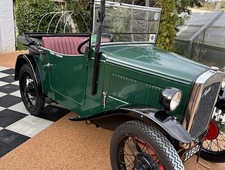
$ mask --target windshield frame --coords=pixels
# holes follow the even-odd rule
[[[91,41],[90,41],[92,46],[100,46],[101,43],[105,44],[106,43],[111,43],[109,44],[116,43],[148,43],[153,44],[157,41],[156,40],[158,34],[160,22],[161,13],[162,9],[160,8],[151,7],[135,5],[131,4],[127,4],[118,2],[114,2],[102,0],[93,0],[94,2],[92,12],[92,24],[91,35]],[[158,14],[157,25],[157,30],[152,34],[149,32],[140,33],[136,32],[129,32],[131,33],[121,32],[117,33],[113,32],[107,33],[112,35],[117,34],[124,34],[122,35],[129,34],[127,35],[136,34],[134,35],[140,34],[149,35],[149,39],[144,41],[133,41],[135,42],[129,41],[125,42],[121,41],[111,42],[98,42],[95,40],[99,38],[101,39],[104,34],[108,34],[101,30],[102,31],[99,31],[99,27],[104,27],[103,22],[105,18],[105,9],[111,7],[117,7],[128,8],[128,9],[144,11],[151,12]],[[101,17],[101,12],[103,12],[102,16],[103,18],[102,25],[95,21],[99,20],[100,15]],[[100,9],[98,10],[96,10],[96,4],[99,8],[100,5]],[[96,19],[96,13],[98,13],[98,17]],[[103,5],[104,9],[102,7]],[[98,25],[98,27],[95,26]],[[96,29],[97,27],[98,29],[98,30]],[[153,35],[153,39],[152,37]],[[152,42],[151,40],[152,38]]]

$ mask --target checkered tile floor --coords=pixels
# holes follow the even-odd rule
[[[70,111],[63,108],[54,103],[46,102],[46,105],[42,114],[38,116],[33,116],[29,114],[22,102],[20,95],[18,81],[14,81],[14,69],[10,69],[5,67],[0,67],[0,158],[30,138],[34,136],[68,113]]]

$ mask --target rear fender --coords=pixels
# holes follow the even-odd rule
[[[130,117],[141,120],[147,123],[152,125],[156,125],[156,128],[159,128],[159,130],[162,130],[167,134],[178,141],[185,144],[190,143],[191,143],[192,139],[192,138],[190,135],[178,121],[173,117],[169,115],[165,112],[164,111],[151,108],[143,106],[132,106],[128,105],[130,106],[121,107],[113,111],[113,112],[125,114],[129,116]]]
[[[18,56],[16,61],[15,68],[15,74],[14,78],[15,80],[19,80],[19,75],[21,68],[24,64],[28,64],[29,65],[31,69],[34,74],[34,78],[36,81],[38,85],[39,92],[42,93],[43,91],[41,80],[40,72],[38,66],[37,68],[37,64],[34,58],[34,56],[27,54],[22,54]]]

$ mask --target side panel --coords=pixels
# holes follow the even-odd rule
[[[162,109],[158,101],[158,97],[162,90],[167,87],[175,87],[181,90],[183,94],[183,99],[188,99],[189,90],[190,88],[183,84],[177,83],[166,79],[162,79],[161,77],[154,76],[149,73],[149,74],[123,67],[113,63],[107,63],[106,68],[105,75],[105,84],[104,89],[107,93],[107,99],[106,110],[111,108],[116,107],[127,104],[131,104],[146,105],[153,108]],[[176,116],[181,122],[183,112],[186,104],[186,100],[182,100],[181,104],[176,111],[171,113],[171,115]]]
[[[105,76],[104,68],[105,64],[103,59],[99,62],[99,66],[97,76],[98,77],[97,82],[96,94],[91,96],[92,81],[93,77],[94,63],[94,59],[92,58],[88,61],[88,50],[84,55],[76,56],[62,56],[53,54],[46,50],[46,54],[42,54],[38,57],[39,59],[39,67],[43,68],[41,71],[43,83],[44,93],[49,97],[57,102],[61,105],[82,117],[91,116],[104,111],[104,108],[102,104],[102,89],[104,81],[104,74]]]
[[[80,105],[84,105],[85,101],[86,78],[87,76],[87,58],[83,56],[85,55],[76,56],[72,56],[60,55],[56,53],[47,51],[46,57],[48,58],[47,62],[45,62],[44,66],[44,70],[46,70],[49,82],[50,90],[48,93],[51,98],[59,102],[63,99],[65,104],[65,100],[70,100],[75,103]],[[60,97],[57,96],[62,96]],[[71,106],[70,109],[72,108]]]

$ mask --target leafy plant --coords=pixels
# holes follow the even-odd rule
[[[59,10],[57,6],[55,5],[53,1],[49,0],[17,0],[16,3],[16,22],[18,30],[18,33],[21,34],[25,32],[36,32],[38,27],[39,22],[44,14],[51,12],[58,12]],[[45,20],[42,21],[39,30],[39,32],[46,32],[48,28],[49,24],[49,20],[50,21],[52,16],[48,16],[48,19],[46,16]],[[53,32],[55,29],[54,23],[55,25],[57,20],[56,17],[52,24],[49,28],[49,32]]]
[[[176,33],[175,29],[176,25],[177,16],[176,14],[176,10],[174,0],[160,0],[160,4],[162,8],[161,22],[160,26],[159,33],[157,40],[157,46],[158,46],[169,51],[173,51],[174,47],[174,43],[173,43]]]

